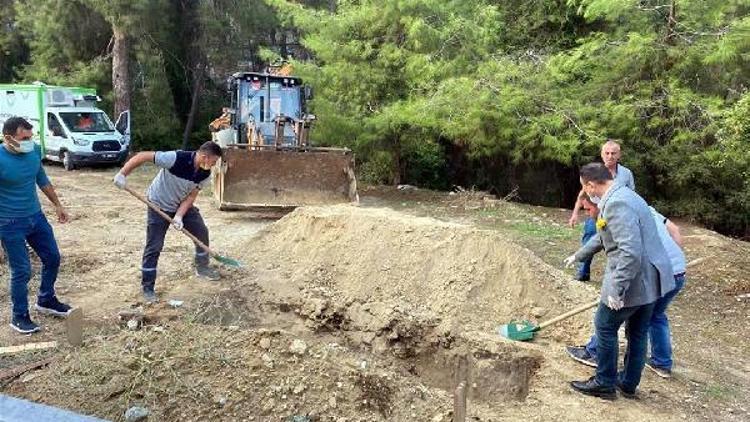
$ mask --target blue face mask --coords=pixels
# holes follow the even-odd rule
[[[600,203],[601,199],[599,196],[590,196],[590,199],[593,204],[598,205]]]
[[[28,153],[33,151],[34,149],[34,144],[33,140],[26,140],[18,141],[17,139],[18,145],[19,143],[18,151],[21,153]]]

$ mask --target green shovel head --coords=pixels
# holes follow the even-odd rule
[[[242,267],[242,264],[238,261],[234,259],[220,255],[217,254],[212,257],[221,263],[226,265],[229,266],[240,268]]]
[[[525,320],[523,321],[518,321],[512,320],[509,324],[501,325],[497,330],[500,335],[511,340],[518,341],[527,341],[533,339],[535,332],[539,330],[539,327],[534,325],[530,322]]]

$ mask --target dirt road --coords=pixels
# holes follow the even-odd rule
[[[160,260],[157,287],[161,303],[144,308],[139,295],[140,256],[145,238],[143,205],[110,184],[114,169],[92,169],[70,172],[48,165],[49,174],[74,218],[69,225],[54,224],[63,257],[57,293],[86,312],[85,344],[80,350],[64,346],[55,351],[0,357],[0,369],[52,355],[56,360],[47,367],[7,382],[0,380],[0,391],[117,421],[131,405],[143,405],[151,411],[153,420],[193,420],[450,421],[456,361],[468,356],[471,366],[468,416],[481,421],[518,420],[750,420],[750,343],[746,340],[750,331],[750,245],[687,225],[688,286],[671,311],[676,362],[674,379],[665,381],[646,371],[638,401],[606,402],[572,393],[566,381],[587,378],[592,372],[566,357],[563,345],[585,342],[590,329],[590,315],[582,315],[543,334],[533,343],[508,343],[494,334],[494,326],[515,316],[543,320],[596,296],[597,287],[575,282],[559,269],[561,259],[576,248],[577,231],[564,227],[565,212],[483,199],[480,195],[374,189],[363,192],[363,206],[302,209],[275,223],[249,219],[245,214],[217,212],[208,192],[197,201],[211,231],[211,242],[219,251],[245,261],[244,270],[221,269],[223,280],[217,284],[197,280],[192,271],[192,245],[177,232],[170,233]],[[38,316],[45,331],[30,338],[0,329],[0,345],[64,339],[64,322]],[[119,311],[139,312],[142,308],[144,326],[129,330],[118,318]],[[0,322],[10,317],[6,282],[0,291]],[[129,182],[144,189],[154,172],[140,170]],[[180,308],[168,305],[170,298],[185,302]],[[0,277],[8,279],[7,266],[1,265]]]

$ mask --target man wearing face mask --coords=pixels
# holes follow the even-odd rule
[[[42,210],[36,191],[37,185],[54,205],[58,221],[63,224],[69,222],[69,216],[60,201],[41,164],[41,152],[32,139],[32,126],[24,118],[12,117],[5,122],[3,128],[3,144],[0,148],[0,239],[8,261],[11,274],[10,291],[13,308],[12,312],[11,327],[17,331],[26,334],[36,332],[41,328],[30,319],[28,308],[28,283],[31,277],[31,267],[26,243],[38,254],[42,264],[41,280],[37,302],[35,308],[41,313],[64,317],[69,314],[71,307],[59,301],[55,294],[54,286],[58,273],[61,258],[53,231]]]
[[[615,183],[624,185],[633,190],[635,190],[634,178],[632,172],[626,167],[619,163],[621,156],[621,148],[619,143],[612,139],[608,139],[602,146],[600,156],[605,166],[610,172]],[[589,217],[585,220],[581,244],[585,245],[588,240],[596,234],[593,218]],[[590,269],[592,260],[588,259],[580,263],[576,279],[580,281],[589,281],[590,277]],[[581,197],[583,190],[581,190],[574,205],[572,213],[569,222],[570,227],[574,227],[578,220],[578,213],[582,206]],[[598,203],[600,198],[592,196],[591,200],[596,204]]]
[[[649,324],[656,301],[675,288],[675,280],[670,260],[659,236],[655,221],[647,203],[631,189],[614,181],[610,170],[601,163],[592,163],[580,168],[580,181],[584,192],[590,197],[599,197],[600,215],[596,222],[597,234],[607,257],[607,263],[601,290],[601,301],[595,315],[595,331],[598,342],[596,375],[587,380],[571,382],[571,387],[580,393],[615,400],[618,388],[625,397],[634,397],[645,363]],[[626,327],[627,346],[623,371],[618,374],[618,330],[624,323]],[[575,260],[580,260],[581,256],[576,254]]]
[[[185,229],[207,245],[209,244],[209,232],[197,207],[192,206],[201,189],[210,182],[210,169],[223,154],[219,144],[207,141],[196,151],[140,152],[130,159],[114,178],[114,184],[121,189],[127,185],[127,177],[134,169],[147,162],[153,163],[161,169],[147,191],[147,198],[174,219],[173,228],[179,231]],[[157,265],[169,223],[148,207],[147,216],[147,241],[142,260],[142,287],[144,298],[149,304],[157,300],[154,289],[157,272]],[[195,263],[196,273],[199,277],[210,280],[219,280],[219,272],[209,266],[209,254],[196,244],[195,249]]]

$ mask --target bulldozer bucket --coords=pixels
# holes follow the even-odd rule
[[[289,211],[299,206],[333,204],[357,201],[356,182],[354,175],[354,155],[350,150],[334,148],[290,148],[284,149],[251,147],[236,144],[226,147],[219,170],[214,176],[214,193],[220,205],[220,210],[241,210],[281,212]]]

